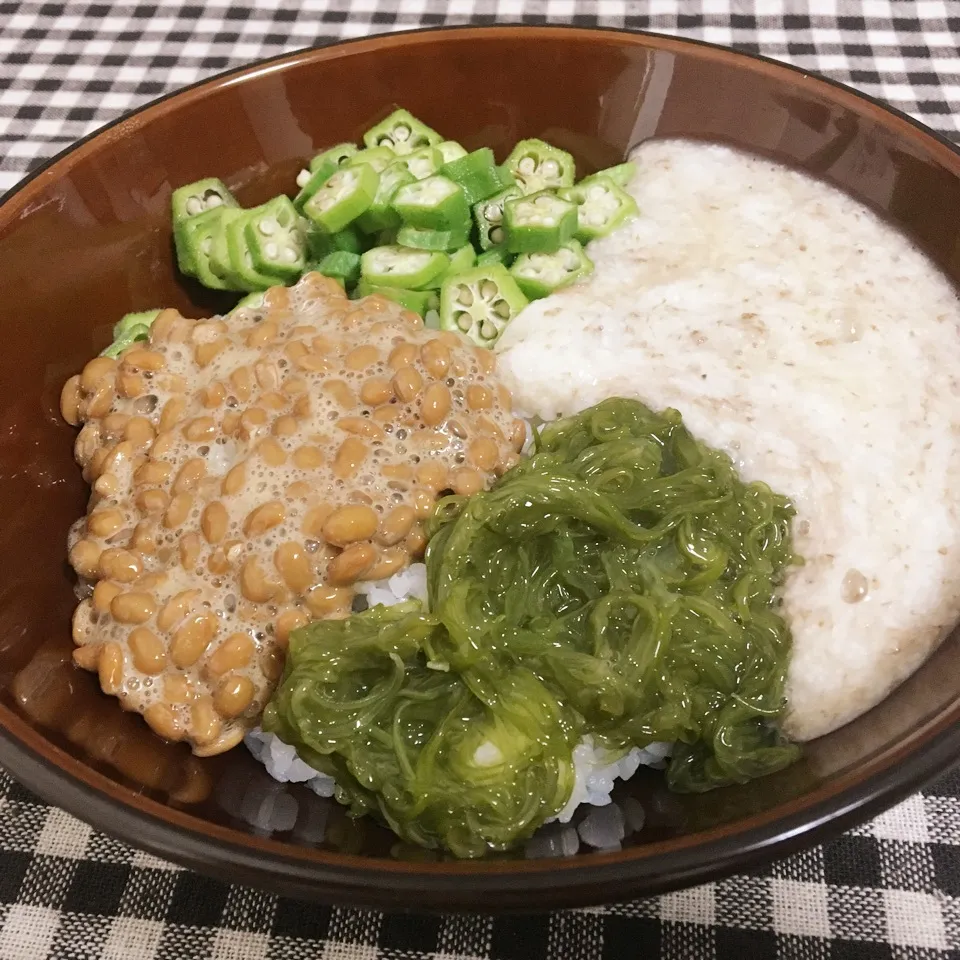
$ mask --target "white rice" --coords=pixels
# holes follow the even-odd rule
[[[612,790],[616,779],[629,780],[641,765],[662,769],[666,766],[665,759],[670,753],[671,745],[666,743],[654,743],[645,748],[634,748],[618,759],[612,759],[608,752],[596,746],[592,736],[587,735],[573,751],[575,782],[571,795],[566,805],[555,818],[562,823],[569,822],[580,805],[604,806],[610,803]]]
[[[294,747],[283,742],[276,734],[264,732],[260,727],[256,727],[246,735],[244,743],[256,759],[263,764],[271,777],[280,782],[302,783],[319,796],[330,797],[334,796],[335,781],[327,775],[318,771],[299,758]]]
[[[618,849],[625,834],[625,822],[635,831],[643,825],[643,811],[630,815],[616,805],[611,805],[611,794],[617,779],[628,780],[642,764],[657,769],[663,769],[672,745],[665,743],[655,743],[643,748],[634,748],[618,759],[595,744],[592,736],[587,735],[573,751],[575,783],[566,807],[528,842],[525,853],[529,857],[565,856],[575,854],[581,842],[600,850]],[[295,748],[257,727],[248,733],[243,742],[271,777],[280,782],[301,783],[321,797],[333,797],[336,783],[331,777],[316,770],[298,757]],[[361,585],[358,589],[372,606],[379,604],[392,605],[414,597],[426,603],[426,568],[424,564],[415,564],[386,580]],[[609,809],[588,814],[577,828],[567,826],[577,810],[585,805]]]
[[[426,565],[418,562],[403,570],[386,580],[366,583],[362,582],[357,585],[357,593],[365,595],[370,607],[380,604],[388,606],[413,598],[419,599],[426,609],[427,601]]]

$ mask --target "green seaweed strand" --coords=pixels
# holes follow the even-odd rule
[[[727,456],[694,440],[674,410],[655,413],[636,401],[613,399],[538,431],[534,453],[484,494],[443,499],[429,525],[428,570],[429,615],[415,601],[310,625],[292,635],[283,679],[264,716],[263,725],[297,747],[303,758],[338,779],[338,798],[357,815],[374,811],[405,840],[470,858],[511,847],[564,807],[573,786],[572,750],[587,733],[616,754],[660,740],[676,744],[665,775],[672,790],[698,792],[781,770],[799,754],[778,732],[791,634],[778,608],[777,589],[792,558],[790,536],[791,504],[762,483],[744,484]]]

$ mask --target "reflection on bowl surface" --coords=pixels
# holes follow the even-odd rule
[[[0,761],[31,788],[112,834],[198,869],[304,897],[395,906],[484,909],[577,904],[649,893],[704,880],[820,838],[893,803],[960,755],[960,641],[952,635],[917,673],[870,713],[808,746],[800,763],[768,778],[694,797],[670,794],[656,771],[645,769],[616,789],[611,807],[582,809],[571,825],[550,827],[518,853],[479,863],[455,863],[407,846],[369,820],[350,820],[339,805],[297,784],[277,784],[245,750],[199,759],[183,744],[164,744],[70,663],[73,580],[63,558],[68,527],[83,512],[87,493],[71,456],[73,436],[56,411],[61,384],[109,342],[112,323],[125,312],[167,304],[192,317],[232,307],[232,301],[175,275],[167,210],[172,188],[213,174],[223,178],[247,207],[285,190],[314,149],[356,137],[398,103],[468,148],[491,145],[501,157],[521,137],[541,137],[573,153],[582,173],[617,163],[636,145],[653,137],[692,137],[724,142],[808,170],[887,216],[957,282],[960,223],[940,212],[960,208],[960,159],[951,147],[911,123],[850,92],[780,66],[702,45],[635,34],[548,28],[489,28],[388,36],[292,55],[170,97],[87,141],[26,183],[0,207],[0,284],[8,295],[0,409],[0,568],[7,572],[0,590]]]

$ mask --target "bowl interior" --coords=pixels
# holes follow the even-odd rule
[[[960,639],[954,634],[917,674],[870,714],[808,747],[803,762],[775,777],[693,798],[668,794],[657,774],[643,771],[615,796],[637,798],[647,812],[647,827],[627,839],[624,853],[584,856],[545,867],[507,858],[490,864],[440,867],[397,860],[393,837],[370,823],[348,821],[334,802],[270,781],[241,747],[223,757],[199,761],[183,746],[164,744],[70,663],[73,580],[64,558],[68,527],[84,510],[86,491],[72,457],[73,431],[58,419],[61,383],[110,341],[110,326],[125,311],[172,305],[190,315],[211,314],[234,303],[176,276],[167,209],[172,188],[205,176],[221,176],[247,206],[291,188],[297,171],[316,148],[357,137],[397,103],[468,148],[494,145],[500,158],[521,137],[540,136],[573,152],[583,173],[615,162],[648,137],[683,136],[724,141],[798,166],[847,190],[889,217],[929,253],[955,281],[960,280],[960,218],[942,213],[960,209],[960,159],[947,145],[866,100],[800,73],[703,45],[615,32],[495,28],[441,31],[361,41],[279,60],[180,94],[115,125],[42,172],[0,206],[0,281],[5,349],[0,357],[0,619],[0,759],[49,799],[164,854],[211,870],[244,860],[242,878],[273,883],[283,861],[298,864],[283,890],[338,898],[337,869],[361,878],[355,901],[458,905],[458,895],[435,878],[445,871],[476,878],[488,908],[517,901],[536,876],[543,904],[648,892],[732,868],[770,844],[810,840],[819,826],[894,800],[931,773],[930,750],[954,758],[960,703]],[[615,871],[595,874],[592,887],[568,869],[593,865]],[[215,857],[189,844],[189,837],[206,836],[222,851]],[[262,828],[271,809],[284,830]]]

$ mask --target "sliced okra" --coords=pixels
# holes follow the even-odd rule
[[[102,351],[101,355],[115,358],[134,342],[148,340],[150,328],[160,311],[159,309],[129,313],[123,316],[113,327],[113,342]]]
[[[214,245],[219,230],[224,229],[223,207],[219,206],[182,221],[174,230],[174,238],[178,264],[182,272],[194,277],[203,285],[211,289],[224,290],[229,289],[222,279],[213,272],[210,265],[210,258],[214,251]]]
[[[353,153],[343,153],[337,148],[332,149],[311,162],[310,169],[302,169],[296,178],[296,182],[299,189],[293,200],[296,209],[302,212],[304,205],[329,179],[333,174],[344,167],[351,165],[351,160],[359,151],[351,144],[345,144],[353,148]],[[321,163],[313,163],[326,157]]]
[[[259,270],[254,264],[250,244],[247,239],[246,230],[251,218],[260,208],[242,212],[240,216],[229,221],[224,228],[228,258],[232,273],[239,281],[238,288],[251,291],[263,291],[284,281],[275,274]]]
[[[421,180],[431,176],[438,172],[444,162],[439,149],[432,147],[425,147],[410,154],[397,158],[394,162],[398,165],[403,167],[417,180]]]
[[[359,151],[347,159],[344,166],[349,167],[365,164],[372,166],[379,174],[398,159],[396,154],[387,147],[375,147]]]
[[[444,140],[440,135],[404,109],[398,109],[381,122],[369,129],[363,136],[363,141],[366,147],[386,146],[399,155],[409,154],[425,146],[432,146],[440,143]]]
[[[443,141],[435,146],[440,153],[444,164],[449,163],[467,155],[467,152],[462,145],[455,141]]]
[[[302,170],[296,179],[299,189],[293,200],[294,207],[302,212],[305,204],[327,181],[334,171],[323,169],[311,175],[308,170]]]
[[[441,289],[440,324],[441,329],[460,332],[479,346],[492,347],[506,327],[529,302],[509,272],[501,264],[471,269],[447,280]]]
[[[398,303],[406,309],[416,313],[423,317],[430,310],[436,310],[438,302],[437,292],[433,290],[425,290],[421,291],[390,286],[376,285],[365,279],[361,278],[354,292],[357,298],[373,295],[379,295]]]
[[[330,234],[340,231],[364,212],[373,201],[379,181],[379,174],[368,163],[343,168],[334,173],[304,206],[304,214]]]
[[[323,152],[312,159],[308,169],[301,170],[296,179],[299,190],[293,201],[297,210],[302,211],[305,204],[317,191],[338,169],[349,164],[350,159],[360,151],[353,143],[343,143]]]
[[[263,307],[265,299],[263,290],[249,293],[239,300],[235,306],[229,311],[227,315],[233,315],[242,310],[258,310]]]
[[[595,175],[575,186],[558,191],[558,196],[577,205],[578,227],[575,236],[583,244],[609,233],[638,212],[635,200],[608,176]]]
[[[405,247],[421,250],[445,252],[451,252],[463,246],[469,240],[469,230],[437,230],[408,226],[404,226],[396,234],[396,243]]]
[[[331,252],[311,268],[324,275],[336,280],[347,289],[351,288],[360,280],[361,258],[358,254],[340,250]]]
[[[441,174],[459,185],[463,191],[467,201],[471,206],[497,194],[510,184],[505,183],[500,169],[496,164],[493,151],[488,148],[481,148],[452,161],[448,161],[440,170]]]
[[[148,340],[149,334],[149,325],[141,325],[131,329],[126,336],[115,338],[113,342],[101,352],[101,356],[116,358],[125,350],[135,342]]]
[[[399,187],[393,199],[393,207],[404,225],[431,230],[468,232],[470,225],[470,210],[462,190],[457,184],[443,176],[436,175]]]
[[[192,277],[197,277],[197,265],[195,260],[193,243],[190,236],[197,230],[196,223],[188,228],[194,218],[190,218],[173,227],[173,238],[178,271],[182,274]]]
[[[525,295],[531,300],[544,297],[557,290],[592,272],[595,267],[577,240],[570,240],[554,253],[530,253],[519,256],[510,268],[510,272]]]
[[[520,189],[515,186],[511,186],[481,202],[474,204],[473,209],[473,216],[477,228],[480,248],[485,251],[505,242],[505,236],[503,225],[503,208],[508,201],[518,198],[522,195]]]
[[[157,309],[127,313],[114,325],[112,332],[114,338],[127,337],[134,339],[140,339],[140,329],[145,327],[148,331],[153,322],[161,311]]]
[[[376,193],[371,204],[357,220],[357,226],[366,233],[373,234],[388,229],[400,227],[400,217],[392,206],[393,199],[401,187],[416,182],[411,174],[404,166],[395,164],[386,168],[381,174]]]
[[[470,269],[476,265],[477,259],[473,246],[468,243],[449,255],[449,263],[445,270],[423,285],[423,289],[439,289],[446,280]]]
[[[606,177],[613,181],[620,189],[625,189],[636,174],[636,164],[632,162],[627,162],[603,169],[581,180],[581,185],[595,178]]]
[[[497,246],[489,248],[477,256],[476,265],[483,266],[501,264],[509,267],[514,257],[506,248],[505,244],[501,244]]]
[[[311,174],[328,167],[330,175],[340,167],[344,165],[349,158],[359,152],[355,144],[346,142],[323,151],[312,158],[309,165],[309,170]]]
[[[224,229],[227,243],[227,253],[233,273],[242,283],[242,289],[252,291],[267,290],[283,282],[280,278],[271,274],[263,273],[255,267],[247,238],[247,224],[249,220],[249,212],[228,223]]]
[[[553,252],[574,236],[578,228],[577,207],[572,203],[547,190],[508,201],[504,206],[504,226],[505,240],[508,250],[515,253],[538,252]]]
[[[358,230],[352,224],[334,233],[328,233],[316,225],[309,224],[306,231],[307,255],[310,260],[318,261],[328,254],[337,250],[344,250],[358,254],[362,252],[365,245]]]
[[[208,178],[181,187],[174,191],[171,197],[172,219],[174,227],[188,219],[210,210],[222,207],[230,207],[237,208],[239,205],[225,184],[219,178]]]
[[[253,211],[247,223],[245,236],[249,245],[254,267],[259,271],[276,275],[284,279],[294,280],[302,273],[306,260],[306,226],[290,200],[282,194]]]
[[[244,291],[261,288],[251,287],[234,267],[233,259],[230,254],[228,235],[231,226],[235,223],[246,219],[244,210],[233,208],[222,208],[219,227],[212,234],[213,241],[208,258],[209,269],[222,281],[226,289],[237,291]]]
[[[504,165],[514,177],[522,192],[526,194],[537,193],[546,189],[553,189],[573,185],[575,178],[575,162],[570,154],[541,140],[535,138],[519,141],[507,158]]]
[[[377,286],[389,286],[412,289],[423,287],[446,270],[450,264],[450,258],[443,253],[412,249],[397,245],[373,247],[361,256],[361,275],[369,284]]]

